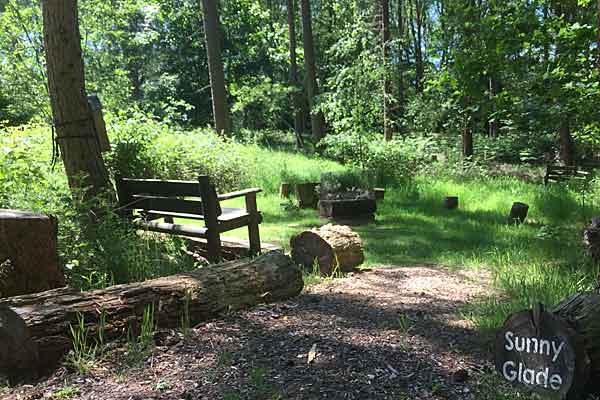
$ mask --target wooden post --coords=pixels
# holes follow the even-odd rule
[[[221,247],[218,217],[218,201],[215,195],[215,191],[211,190],[209,178],[208,176],[201,176],[197,179],[199,180],[201,196],[204,210],[203,211],[207,233],[208,255],[209,262],[219,262],[221,255]]]
[[[260,215],[258,212],[258,209],[256,199],[256,193],[251,193],[245,196],[246,208],[247,211],[250,216],[251,220],[248,226],[248,233],[250,245],[250,251],[252,255],[256,255],[260,254],[261,250],[260,235],[259,231]]]

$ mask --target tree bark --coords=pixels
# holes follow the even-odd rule
[[[363,263],[364,257],[362,241],[359,235],[353,231],[348,226],[328,224],[320,228],[303,232],[291,238],[292,257],[296,263],[302,265],[309,270],[313,268],[314,262],[318,263],[322,275],[331,275],[338,266],[340,271],[345,272],[352,271],[354,268]]]
[[[499,125],[497,117],[495,114],[496,110],[495,100],[498,90],[498,85],[497,80],[490,76],[489,81],[489,93],[491,105],[491,111],[493,115],[488,121],[488,134],[490,138],[495,139],[498,137],[498,133]]]
[[[566,165],[574,165],[574,144],[570,129],[570,121],[568,115],[563,116],[559,130],[560,152],[559,150],[560,160]]]
[[[70,288],[58,289],[33,295],[21,296],[0,300],[0,322],[5,319],[7,306],[23,320],[29,333],[21,337],[17,345],[36,349],[35,357],[27,357],[40,360],[32,365],[27,359],[19,360],[4,355],[11,354],[10,342],[0,340],[0,371],[16,367],[34,370],[43,370],[54,367],[71,347],[72,341],[69,326],[76,323],[78,314],[83,317],[91,339],[97,338],[100,328],[106,340],[121,337],[131,328],[137,332],[144,311],[149,305],[154,305],[154,318],[159,327],[179,327],[184,315],[189,315],[191,325],[214,318],[226,312],[242,309],[261,303],[284,300],[298,295],[303,287],[302,274],[289,257],[279,252],[271,252],[251,260],[240,260],[198,269],[191,272],[142,282],[115,286],[101,290],[82,292]]]
[[[221,134],[225,134],[229,133],[231,128],[230,123],[229,108],[228,108],[223,65],[221,56],[220,33],[218,7],[218,0],[202,0],[206,48],[207,54],[211,87],[213,111],[214,122],[216,131]]]
[[[464,127],[463,126],[462,140],[462,148],[463,158],[467,159],[473,156],[473,129],[472,116],[470,113],[465,116]]]
[[[404,33],[403,0],[398,0],[397,18],[398,30],[398,70],[397,74],[398,80],[396,118],[399,122],[403,114],[404,106],[404,100],[405,96],[404,91],[404,66],[403,55],[405,50],[404,47]],[[398,122],[397,129],[399,132],[402,126]]]
[[[86,199],[92,198],[109,188],[109,176],[102,157],[98,140],[89,108],[85,90],[85,80],[78,17],[77,0],[46,0],[42,2],[43,9],[44,43],[46,53],[48,84],[57,142],[64,164],[69,186],[79,196],[82,190]]]
[[[597,52],[597,66],[599,78],[600,81],[600,0],[597,0]]]
[[[382,47],[383,51],[382,55],[384,68],[383,71],[383,103],[384,125],[384,139],[390,141],[393,137],[390,98],[392,95],[391,86],[391,82],[388,76],[389,58],[390,26],[389,28],[390,20],[389,0],[381,0],[382,22],[381,30],[382,32]]]
[[[289,34],[290,67],[290,71],[289,84],[294,90],[291,96],[294,115],[294,129],[296,137],[296,143],[298,150],[304,147],[302,136],[303,130],[303,121],[301,92],[299,90],[298,74],[297,70],[296,41],[295,16],[295,0],[287,0],[288,36]]]
[[[316,102],[316,98],[319,94],[319,90],[316,75],[316,65],[312,26],[312,20],[309,0],[301,0],[301,8],[303,32],[304,54],[304,58],[306,78],[305,80],[311,116],[311,127],[314,138],[317,142],[325,136],[325,122],[323,114],[319,111],[315,111]]]
[[[65,282],[64,272],[59,263],[57,249],[57,221],[55,217],[13,210],[6,210],[0,209],[0,298],[44,291],[64,286]]]

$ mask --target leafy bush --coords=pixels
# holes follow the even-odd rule
[[[391,141],[385,141],[380,136],[370,135],[348,134],[344,135],[332,135],[325,138],[321,143],[325,155],[343,163],[349,164],[363,170],[365,175],[375,184],[393,184],[412,179],[421,166],[429,162],[434,151],[433,141],[428,138],[398,138]]]
[[[335,193],[347,191],[355,189],[369,189],[370,185],[367,178],[357,170],[346,170],[348,171],[329,172],[321,174],[321,180],[319,190],[321,194],[328,193]]]
[[[51,167],[51,134],[48,128],[33,126],[0,130],[0,208],[24,209],[58,216],[58,248],[59,258],[65,269],[67,280],[70,286],[83,289],[101,288],[111,284],[143,280],[190,269],[193,265],[183,252],[181,240],[174,238],[166,238],[155,235],[138,235],[130,224],[110,212],[107,204],[95,207],[102,214],[96,224],[90,224],[84,210],[90,210],[90,204],[83,203],[80,196],[73,196],[67,185],[67,180],[61,164]]]
[[[142,114],[138,114],[135,118],[123,119],[116,118],[111,121],[113,151],[107,156],[107,163],[113,176],[119,175],[131,177],[166,179],[195,180],[200,175],[207,174],[221,191],[233,190],[249,184],[249,178],[243,160],[236,150],[238,145],[219,136],[210,129],[197,129],[190,131],[185,131],[154,120]]]

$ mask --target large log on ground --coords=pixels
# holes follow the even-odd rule
[[[65,281],[63,268],[59,264],[57,249],[57,221],[54,217],[45,215],[13,210],[0,209],[0,298],[44,291],[64,286]]]
[[[363,245],[360,236],[356,233],[348,226],[328,224],[320,228],[302,232],[292,237],[290,242],[291,246],[291,254],[294,261],[309,270],[313,268],[315,261],[318,263],[321,273],[325,275],[330,275],[338,266],[340,271],[344,272],[348,272],[364,262],[364,258]]]
[[[239,260],[198,269],[192,272],[131,284],[114,286],[106,289],[87,292],[80,292],[69,288],[57,289],[32,295],[26,295],[0,300],[0,322],[5,318],[7,306],[24,321],[28,334],[21,336],[20,343],[15,343],[16,337],[5,342],[0,326],[0,372],[10,371],[14,368],[46,369],[54,366],[71,347],[70,324],[75,324],[79,314],[83,317],[92,337],[96,337],[101,319],[105,321],[103,330],[105,338],[110,339],[126,334],[128,328],[137,329],[145,309],[150,305],[154,306],[155,313],[154,317],[159,327],[179,327],[187,307],[191,325],[213,318],[227,311],[242,309],[259,303],[283,300],[299,295],[303,287],[302,273],[289,257],[280,252],[271,252],[253,259]],[[36,349],[37,354],[22,358],[39,359],[35,365],[27,359],[17,360],[9,356],[15,345]]]

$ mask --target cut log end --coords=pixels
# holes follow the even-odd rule
[[[342,272],[349,272],[364,262],[364,255],[362,241],[359,235],[347,226],[327,224],[321,228],[303,232],[291,238],[292,257],[295,262],[307,269],[312,271],[316,265],[322,275],[330,275],[338,269]]]

